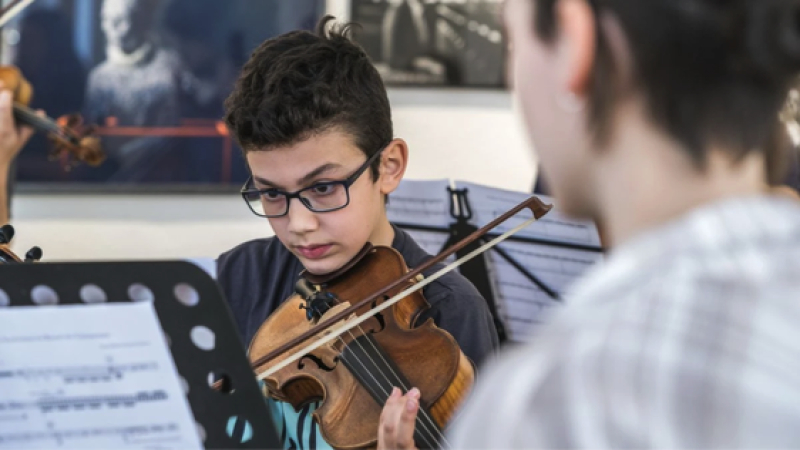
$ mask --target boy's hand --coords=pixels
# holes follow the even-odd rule
[[[385,405],[381,414],[378,435],[378,450],[416,449],[413,437],[416,419],[419,408],[420,391],[414,387],[406,395],[402,395],[400,390],[395,387]]]

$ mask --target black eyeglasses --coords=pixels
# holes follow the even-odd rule
[[[272,218],[285,216],[288,212],[291,199],[298,198],[302,204],[311,211],[319,213],[335,211],[346,207],[349,203],[349,188],[379,156],[385,148],[384,146],[369,158],[351,175],[343,180],[319,182],[295,192],[287,192],[273,188],[260,189],[254,188],[252,176],[247,180],[241,191],[242,197],[252,212],[258,216]]]

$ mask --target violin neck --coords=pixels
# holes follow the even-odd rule
[[[19,123],[28,125],[40,131],[46,132],[59,133],[61,129],[55,121],[48,117],[39,115],[33,110],[25,106],[15,102],[13,106],[14,118]]]

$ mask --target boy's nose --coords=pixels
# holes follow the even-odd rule
[[[289,209],[287,214],[288,220],[288,230],[293,233],[297,234],[301,234],[316,230],[318,227],[318,220],[315,213],[309,210],[301,200],[297,198],[290,199]]]

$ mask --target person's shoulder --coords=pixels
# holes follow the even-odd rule
[[[424,290],[424,294],[430,303],[435,303],[449,298],[460,297],[465,297],[465,301],[472,297],[482,300],[481,296],[472,283],[454,269],[429,284]],[[421,265],[434,257],[421,247],[411,234],[395,226],[396,235],[394,244],[403,257],[407,265],[412,269]],[[424,271],[424,276],[429,277],[445,267],[441,262]]]
[[[430,284],[426,290],[426,297],[432,302],[438,302],[448,299],[457,298],[463,302],[475,301],[484,302],[483,298],[473,283],[461,274],[457,269],[453,270],[445,274]],[[438,265],[436,270],[443,268],[445,265]]]

